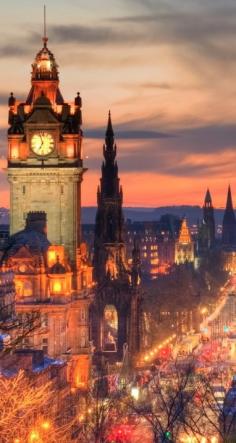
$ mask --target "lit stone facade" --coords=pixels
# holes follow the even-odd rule
[[[13,271],[15,276],[16,298],[16,312],[23,318],[35,311],[39,315],[41,326],[25,338],[23,345],[42,350],[51,357],[65,359],[68,363],[68,377],[73,387],[86,388],[90,367],[89,322],[89,306],[91,301],[92,271],[85,244],[81,244],[80,231],[81,183],[84,170],[81,151],[82,137],[81,99],[79,92],[72,103],[65,102],[59,88],[58,66],[53,55],[47,45],[46,36],[43,40],[43,47],[37,54],[32,66],[31,89],[25,102],[18,103],[12,93],[9,100],[8,161],[8,177],[10,184],[10,237],[2,254],[1,267],[4,271]]]
[[[84,245],[78,250],[77,259],[81,265],[77,275],[77,282],[80,287],[76,290],[72,289],[73,274],[63,246],[52,245],[48,242],[46,234],[46,214],[41,212],[31,212],[27,216],[25,229],[10,237],[2,258],[2,273],[7,274],[14,272],[16,311],[23,325],[28,315],[36,312],[36,322],[37,328],[32,327],[32,332],[23,339],[23,346],[42,350],[52,358],[65,358],[68,362],[68,376],[73,386],[80,387],[87,383],[89,373],[90,357],[89,332],[89,312],[90,298],[87,293],[92,284],[92,269],[87,260],[86,249]],[[40,326],[38,329],[38,314],[40,318]]]
[[[81,112],[82,103],[79,93],[72,104],[65,102],[59,89],[58,69],[53,55],[47,47],[47,43],[44,39],[44,47],[37,55],[32,67],[31,89],[25,102],[17,102],[12,93],[9,99],[8,161],[8,176],[10,184],[10,233],[12,234],[24,228],[26,214],[30,211],[43,211],[47,212],[48,237],[51,243],[59,245],[63,243],[70,258],[71,263],[75,263],[76,249],[80,242],[80,206],[81,202],[80,191],[83,172],[82,153],[81,155],[82,134],[81,125],[82,121]]]
[[[194,262],[194,244],[192,240],[190,230],[187,224],[187,221],[185,217],[182,221],[178,238],[175,243],[175,263],[178,264],[183,264],[189,262]]]
[[[48,237],[53,245],[58,245],[63,244],[68,252],[69,256],[73,262],[76,253],[77,243],[78,226],[80,218],[79,210],[80,202],[80,189],[81,171],[76,168],[49,168],[45,169],[39,168],[15,168],[10,167],[8,174],[10,185],[11,204],[10,217],[10,228],[12,234],[23,229],[25,224],[25,219],[28,212],[45,210],[47,214],[48,224]]]

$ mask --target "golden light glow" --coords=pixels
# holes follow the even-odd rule
[[[58,258],[61,264],[62,263],[64,262],[64,246],[56,245],[51,245],[48,250],[47,254],[48,266],[50,267],[54,265],[57,261]]]
[[[190,231],[187,224],[187,220],[184,218],[182,222],[182,223],[179,235],[179,240],[178,238],[179,243],[186,244],[192,243],[191,242],[191,236]]]
[[[154,360],[154,359],[160,350],[168,344],[169,344],[176,338],[176,334],[173,334],[160,344],[159,345],[154,347],[154,348],[147,353],[141,358],[141,362],[147,362],[150,360]]]
[[[38,431],[36,430],[32,430],[30,433],[29,437],[29,441],[30,443],[32,442],[36,442],[40,440],[40,435]]]
[[[74,149],[73,145],[68,145],[67,148],[67,157],[72,158],[74,157]]]
[[[56,293],[60,293],[62,289],[62,285],[60,281],[59,282],[58,280],[54,282],[53,285],[53,292]]]
[[[53,266],[51,265],[54,264],[56,261],[56,251],[54,250],[49,250],[48,253],[48,262],[49,266]]]
[[[19,151],[18,147],[15,146],[11,148],[11,158],[14,159],[18,159],[19,157]]]
[[[46,431],[46,430],[50,429],[51,425],[51,423],[49,421],[45,421],[41,423],[41,425],[42,429]]]

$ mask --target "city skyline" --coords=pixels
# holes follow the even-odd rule
[[[82,205],[87,206],[96,204],[96,191],[100,176],[100,167],[102,160],[102,148],[105,132],[108,110],[111,109],[114,128],[118,149],[119,172],[124,190],[124,206],[147,206],[154,207],[166,204],[202,204],[206,189],[210,188],[215,207],[225,207],[227,185],[231,183],[233,195],[236,188],[233,165],[235,160],[236,120],[234,77],[236,48],[234,43],[235,31],[236,6],[229,0],[221,8],[221,2],[209,0],[203,5],[190,1],[187,8],[183,1],[176,1],[174,6],[167,1],[125,2],[121,0],[116,2],[116,6],[109,12],[107,1],[93,1],[93,5],[77,4],[79,2],[60,0],[55,11],[55,1],[48,2],[47,7],[49,47],[59,64],[62,93],[72,100],[79,89],[83,100],[84,158],[89,171],[85,174],[82,190]],[[43,5],[34,6],[27,0],[23,0],[21,10],[15,14],[10,5],[2,5],[1,74],[0,101],[0,155],[6,158],[7,102],[9,93],[12,89],[17,99],[25,99],[30,87],[30,66],[41,45]],[[0,176],[2,204],[8,206],[8,186],[5,174],[2,170]],[[225,61],[230,68],[225,72]]]

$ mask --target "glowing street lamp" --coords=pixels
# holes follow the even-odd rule
[[[131,396],[134,400],[138,401],[139,399],[140,393],[140,389],[137,387],[132,387],[131,390]]]

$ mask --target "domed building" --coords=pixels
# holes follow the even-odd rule
[[[32,326],[32,332],[26,336],[23,342],[23,346],[43,350],[51,357],[56,358],[60,357],[68,360],[69,371],[68,375],[72,385],[82,388],[88,377],[90,359],[89,354],[89,332],[88,311],[90,299],[87,295],[87,290],[92,282],[91,277],[92,269],[87,259],[86,250],[83,246],[80,258],[84,264],[77,276],[77,280],[81,282],[79,290],[73,289],[73,275],[64,246],[60,245],[51,245],[47,238],[46,212],[31,212],[27,215],[25,229],[11,236],[1,258],[1,271],[14,273],[16,313],[22,317],[35,313],[39,315],[41,324],[40,328]],[[90,281],[88,280],[90,272]]]

